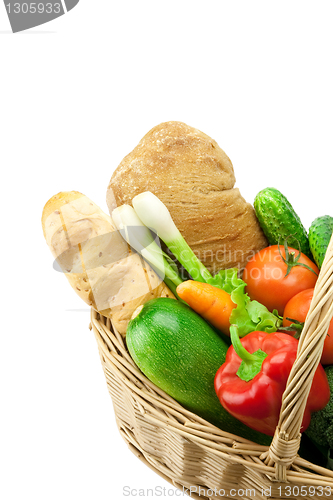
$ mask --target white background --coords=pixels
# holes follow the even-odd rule
[[[331,170],[333,163],[332,134],[333,106],[332,89],[333,11],[332,2],[280,1],[146,1],[82,0],[70,13],[48,24],[23,33],[11,34],[4,6],[0,4],[0,86],[1,238],[2,320],[0,335],[0,498],[6,500],[61,500],[122,499],[125,485],[135,490],[170,486],[133,456],[118,433],[93,334],[88,329],[89,311],[72,290],[63,276],[52,269],[53,260],[43,238],[40,221],[43,206],[52,195],[63,190],[80,190],[106,210],[105,193],[112,172],[149,129],[163,121],[180,120],[200,129],[214,138],[232,160],[241,194],[251,203],[258,190],[274,185],[289,198],[307,228],[315,217],[326,214],[333,215]]]

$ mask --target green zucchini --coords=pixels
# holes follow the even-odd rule
[[[136,316],[131,319],[127,328],[126,339],[128,350],[135,363],[149,380],[181,404],[186,409],[196,414],[225,431],[250,439],[260,444],[270,444],[270,437],[249,428],[229,414],[221,405],[214,389],[214,380],[217,370],[224,362],[228,346],[201,317],[185,304],[170,298],[157,298],[147,302]]]
[[[309,242],[311,251],[315,261],[318,267],[321,268],[326,252],[333,230],[333,217],[326,215],[325,216],[317,217],[312,223],[309,229]]]
[[[274,188],[265,188],[256,195],[254,202],[254,209],[260,225],[267,238],[270,245],[274,245],[279,244],[283,245],[287,237],[288,239],[288,246],[298,249],[300,247],[301,252],[313,259],[310,249],[307,231],[302,224],[299,217],[286,197],[278,190]]]

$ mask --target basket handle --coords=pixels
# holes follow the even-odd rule
[[[311,303],[299,341],[297,356],[288,378],[286,388],[282,397],[282,403],[279,420],[273,439],[267,454],[266,463],[271,466],[275,464],[276,474],[276,480],[282,482],[287,480],[287,470],[292,464],[297,454],[300,445],[301,435],[300,430],[304,412],[313,377],[320,360],[326,335],[333,313],[333,236],[332,234],[326,253],[315,287]]]

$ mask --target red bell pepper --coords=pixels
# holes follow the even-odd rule
[[[298,340],[288,334],[279,332],[271,333],[256,331],[248,334],[240,340],[236,329],[233,325],[230,329],[232,343],[227,352],[225,362],[216,373],[214,384],[216,393],[223,407],[232,415],[251,428],[266,434],[273,436],[278,422],[282,399],[288,377],[297,354]],[[312,412],[320,410],[328,403],[330,396],[330,390],[325,371],[320,363],[314,376],[303,418],[301,432],[305,431],[310,422]]]

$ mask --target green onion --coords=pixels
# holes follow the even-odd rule
[[[153,229],[169,248],[178,260],[188,272],[194,280],[208,283],[229,293],[233,302],[238,306],[233,309],[230,320],[237,328],[237,332],[241,337],[250,332],[257,330],[271,332],[276,331],[281,324],[282,319],[277,315],[276,311],[269,312],[267,308],[256,301],[251,301],[249,296],[245,291],[246,284],[242,279],[238,278],[238,268],[222,269],[213,277],[202,263],[198,259],[184,239],[174,223],[170,213],[165,205],[152,192],[145,192],[136,196],[132,201],[135,212],[143,224]]]
[[[174,292],[176,287],[183,281],[179,275],[175,265],[171,264],[169,258],[161,249],[154,239],[150,230],[141,221],[132,207],[125,204],[113,210],[112,215],[112,220],[122,236],[132,248],[142,255],[142,256],[167,283],[168,287]]]
[[[183,237],[173,221],[169,211],[159,198],[152,193],[148,191],[138,195],[132,199],[132,203],[135,211],[141,221],[147,226],[153,229],[164,242],[177,259],[189,273],[194,280],[204,282],[212,277],[209,272],[196,256]]]

